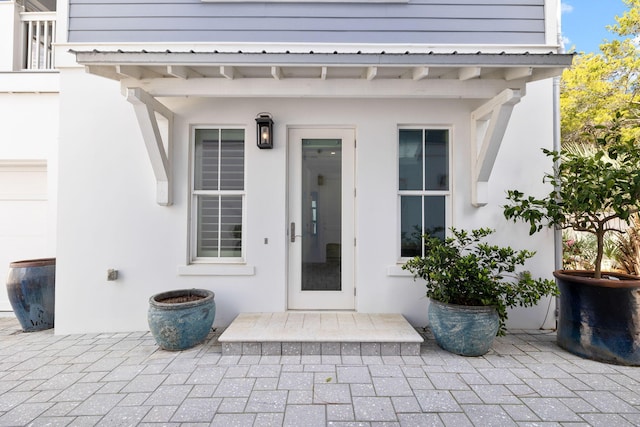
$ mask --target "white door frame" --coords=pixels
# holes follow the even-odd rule
[[[345,128],[289,127],[287,133],[287,159],[288,173],[287,185],[288,207],[287,237],[288,251],[287,292],[287,309],[292,310],[355,310],[355,166],[355,128]],[[341,232],[341,291],[305,291],[301,290],[302,264],[302,198],[301,167],[302,139],[342,139]],[[292,222],[297,228],[292,238]]]

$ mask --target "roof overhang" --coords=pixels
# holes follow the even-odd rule
[[[461,98],[481,100],[480,105],[470,113],[472,194],[471,201],[474,206],[484,206],[488,200],[488,183],[495,160],[514,107],[525,94],[527,83],[559,76],[572,62],[573,55],[550,53],[475,53],[407,52],[403,53],[339,52],[263,52],[135,51],[93,51],[74,51],[77,60],[89,73],[119,81],[127,98],[134,106],[157,181],[157,202],[163,205],[171,205],[171,142],[173,113],[155,98],[160,97],[183,96],[212,97],[343,97]],[[163,135],[159,117],[169,126]]]
[[[175,78],[184,80],[196,78],[208,78],[232,80],[241,79],[317,79],[322,80],[345,79],[378,80],[419,80],[446,79],[464,81],[472,80],[533,81],[559,76],[571,63],[573,55],[550,53],[437,53],[433,52],[377,53],[348,52],[318,53],[279,52],[161,51],[74,51],[78,63],[86,66],[87,72],[116,80],[132,79],[137,80],[164,78]]]

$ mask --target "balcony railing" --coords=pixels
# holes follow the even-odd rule
[[[23,26],[24,53],[23,60],[23,69],[30,70],[46,70],[54,68],[54,55],[52,46],[55,42],[56,24],[56,12],[22,12],[20,15]]]

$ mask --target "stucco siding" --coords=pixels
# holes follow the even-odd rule
[[[471,207],[470,138],[469,114],[483,102],[463,99],[323,98],[241,98],[167,97],[160,100],[175,113],[172,156],[174,204],[168,208],[155,204],[155,180],[136,119],[127,100],[120,94],[118,83],[87,74],[79,68],[61,71],[61,121],[59,160],[60,179],[58,235],[57,260],[56,333],[145,330],[149,295],[170,289],[203,288],[215,291],[217,304],[216,325],[225,326],[240,312],[284,312],[287,308],[288,261],[291,251],[288,229],[288,128],[327,128],[354,129],[356,137],[354,229],[357,241],[353,265],[356,294],[355,311],[366,313],[401,313],[415,326],[427,324],[427,305],[423,284],[400,272],[399,246],[397,153],[398,128],[409,124],[417,126],[445,126],[451,129],[452,182],[451,225],[461,228],[491,227],[498,230],[492,243],[539,252],[528,267],[534,275],[549,277],[554,265],[551,230],[528,237],[528,225],[505,222],[501,212],[506,190],[516,188],[537,195],[546,187],[539,178],[547,165],[540,147],[550,149],[553,140],[551,123],[552,89],[550,80],[531,84],[527,95],[515,108],[490,180],[490,201],[481,209]],[[224,126],[228,124],[246,129],[246,262],[238,265],[211,263],[206,272],[184,275],[183,270],[198,266],[187,265],[189,242],[189,165],[192,126]],[[256,112],[267,111],[274,115],[274,149],[258,150],[254,137]],[[510,318],[512,327],[538,329],[547,315],[548,301],[533,309],[519,309]],[[106,281],[107,270],[113,268],[121,272],[117,281]],[[101,102],[85,102],[88,91]],[[99,304],[78,304],[77,301],[99,301]],[[253,274],[244,274],[248,266]]]
[[[59,126],[59,116],[58,112],[59,98],[58,93],[0,93],[0,116],[4,119],[0,131],[0,204],[0,277],[7,279],[10,262],[27,259],[55,257],[56,235],[56,190],[57,161],[51,156],[57,149],[57,137]],[[0,292],[0,312],[11,310],[7,292]],[[11,75],[7,73],[2,78]]]
[[[438,44],[541,44],[545,43],[544,0],[485,0],[480,2],[468,0],[411,0],[406,3],[204,3],[199,0],[137,0],[133,2],[122,0],[71,0],[69,11],[69,42],[206,42],[323,43],[407,43]]]

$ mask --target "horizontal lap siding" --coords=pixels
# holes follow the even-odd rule
[[[70,0],[69,41],[75,42],[193,42],[362,43],[540,44],[544,42],[544,0],[411,0],[407,3],[385,4],[381,3],[203,3],[198,0],[137,0],[133,3],[122,0]]]

